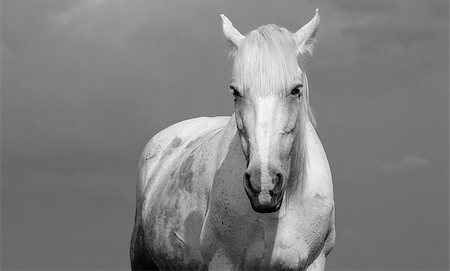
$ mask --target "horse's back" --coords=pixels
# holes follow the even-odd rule
[[[148,142],[142,154],[139,165],[139,177],[137,191],[137,203],[135,232],[139,232],[141,227],[142,243],[146,252],[151,252],[153,259],[166,259],[158,263],[159,268],[170,269],[185,268],[194,263],[201,256],[198,248],[199,242],[198,237],[202,226],[208,195],[206,195],[210,180],[204,176],[205,165],[207,158],[196,155],[200,146],[205,145],[206,141],[223,128],[228,121],[230,117],[201,117],[180,122],[168,127],[157,134]],[[187,265],[170,265],[170,262],[179,264],[183,262]],[[191,255],[186,257],[186,253]],[[199,266],[190,266],[194,268]]]

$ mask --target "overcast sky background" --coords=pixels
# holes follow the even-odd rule
[[[263,24],[274,23],[294,32],[311,18],[317,6],[322,16],[316,49],[307,66],[311,91],[311,103],[316,113],[319,131],[331,164],[335,188],[337,235],[337,243],[327,262],[329,270],[448,270],[449,240],[449,110],[449,2],[445,0],[376,0],[234,1],[197,0],[193,1],[57,0],[1,0],[1,269],[129,269],[128,251],[134,216],[136,171],[138,159],[145,144],[156,132],[177,121],[198,116],[231,115],[234,107],[228,89],[231,74],[227,43],[222,34],[219,13],[225,13],[243,34]]]

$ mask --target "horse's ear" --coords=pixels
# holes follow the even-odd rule
[[[234,28],[231,22],[225,15],[221,14],[220,15],[222,20],[223,32],[226,38],[230,43],[230,44],[236,48],[239,47],[240,44],[244,37],[236,28]]]
[[[294,34],[294,38],[298,49],[298,53],[302,54],[303,55],[307,53],[312,54],[312,53],[314,46],[315,40],[316,42],[315,37],[318,27],[320,20],[320,16],[318,10],[319,9],[316,9],[314,17],[306,24]]]

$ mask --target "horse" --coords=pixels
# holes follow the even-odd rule
[[[237,30],[226,16],[221,14],[224,35],[230,44],[233,63],[230,90],[236,108],[230,117],[203,117],[186,120],[172,125],[155,135],[147,144],[139,161],[135,221],[130,248],[131,266],[133,270],[159,269],[164,270],[250,270],[272,269],[283,270],[324,270],[326,258],[335,244],[335,214],[331,171],[323,146],[317,134],[317,128],[309,101],[308,81],[304,71],[304,57],[312,52],[320,17],[317,9],[314,17],[295,33],[272,24],[262,26],[244,36]]]

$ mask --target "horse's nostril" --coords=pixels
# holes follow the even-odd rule
[[[281,173],[277,173],[276,176],[276,183],[277,185],[280,181],[281,183],[283,179],[283,175]]]
[[[248,173],[244,173],[244,177],[247,183],[251,182],[250,181],[250,174]]]
[[[253,186],[251,182],[251,175],[248,173],[244,173],[244,179],[245,185],[252,194],[257,194],[258,191]]]
[[[273,191],[274,194],[277,194],[281,192],[283,184],[283,174],[279,173],[277,173],[275,177],[275,185]]]
[[[250,179],[250,174],[248,173],[244,173],[244,182],[246,187],[252,191],[253,190]]]

